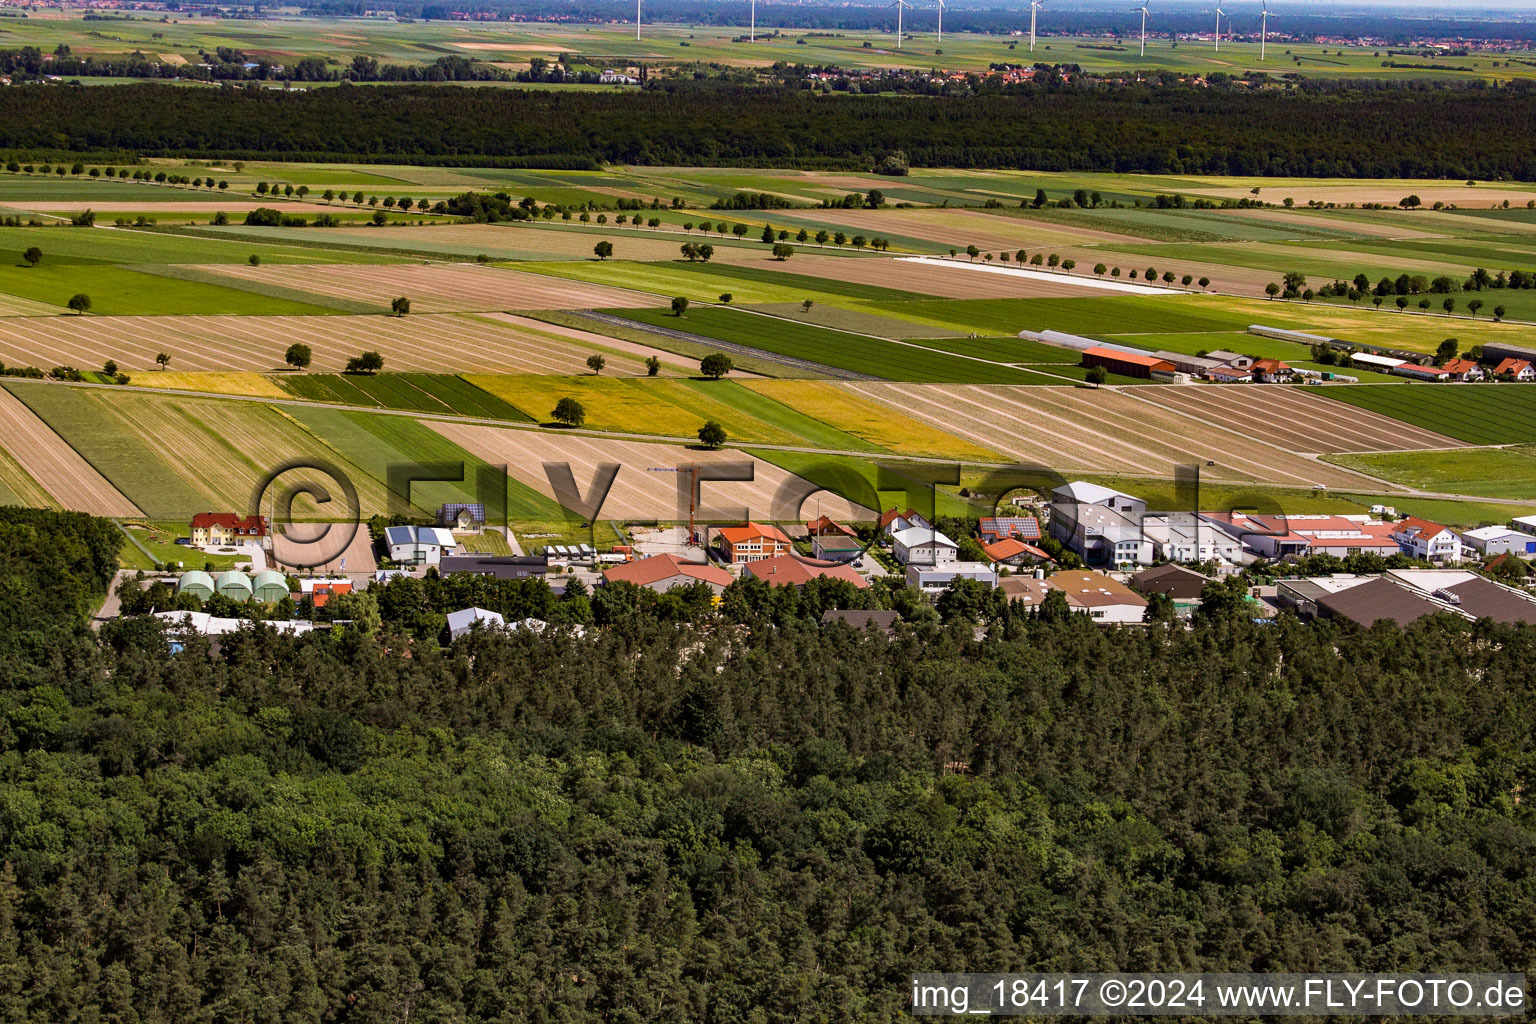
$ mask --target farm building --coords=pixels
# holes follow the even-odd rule
[[[1424,617],[1445,612],[1456,612],[1455,606],[1449,602],[1437,599],[1385,577],[1377,577],[1340,591],[1316,597],[1317,612],[1320,617],[1348,619],[1367,627],[1385,619],[1404,627]]]
[[[189,594],[201,601],[205,601],[211,597],[215,591],[215,583],[213,577],[204,571],[195,570],[184,573],[178,580],[176,587],[177,594]]]
[[[1038,520],[1032,516],[1013,516],[1009,517],[982,517],[979,521],[978,535],[983,544],[992,543],[1005,538],[1016,538],[1026,541],[1033,541],[1041,539],[1041,532]]]
[[[1508,343],[1501,341],[1484,342],[1483,349],[1484,358],[1490,360],[1518,359],[1536,364],[1536,348]]]
[[[951,561],[935,564],[908,564],[906,570],[906,583],[930,595],[946,589],[954,579],[971,579],[996,587],[998,576],[989,564],[977,562]]]
[[[983,549],[989,561],[997,565],[1005,565],[1015,568],[1040,562],[1050,562],[1054,561],[1043,549],[1014,537],[1005,537],[992,543],[984,545]]]
[[[1456,375],[1447,369],[1428,365],[1424,366],[1406,363],[1402,363],[1393,368],[1393,373],[1407,378],[1436,382],[1456,379]]]
[[[315,608],[325,607],[331,595],[350,593],[353,589],[352,580],[344,578],[300,578],[300,593],[309,596]]]
[[[773,586],[786,585],[801,587],[815,579],[825,577],[845,580],[860,589],[867,587],[866,581],[850,565],[837,563],[819,563],[787,555],[755,562],[745,565],[742,576],[757,578]]]
[[[836,535],[819,535],[812,538],[812,549],[815,559],[845,562],[855,557],[864,549],[865,545],[855,537]]]
[[[1462,558],[1462,545],[1459,536],[1448,528],[1419,518],[1410,516],[1394,524],[1392,536],[1405,555],[1434,562],[1459,562]]]
[[[462,573],[488,576],[498,579],[514,579],[543,578],[547,574],[549,561],[547,556],[494,556],[465,554],[467,555],[443,555],[440,561],[439,571],[443,576]]]
[[[1536,556],[1536,537],[1504,527],[1492,526],[1464,532],[1461,536],[1464,546],[1469,547],[1486,557],[1490,557],[1503,554],[1513,554],[1524,557]]]
[[[233,513],[203,512],[193,516],[190,526],[190,540],[194,547],[228,547],[257,541],[264,547],[270,547],[268,522],[265,516],[238,516]]]
[[[244,573],[234,570],[229,570],[220,574],[215,581],[215,592],[222,596],[238,602],[245,602],[251,600],[254,590],[251,578]]]
[[[1125,376],[1149,379],[1155,374],[1171,374],[1176,372],[1173,364],[1152,355],[1118,351],[1101,346],[1083,350],[1080,366],[1087,368],[1102,367],[1105,371]]]
[[[1155,357],[1166,361],[1173,365],[1176,371],[1196,376],[1204,376],[1210,371],[1225,365],[1223,360],[1209,356],[1200,356],[1161,350],[1152,353]]]
[[[477,625],[484,629],[501,629],[505,627],[505,618],[499,613],[476,607],[472,607],[447,613],[446,618],[451,640],[456,640],[475,629]]]
[[[669,554],[661,554],[615,566],[604,571],[605,583],[626,582],[662,593],[675,586],[684,586],[701,582],[707,584],[717,596],[735,580],[730,573],[714,565],[685,561]]]
[[[1457,358],[1446,361],[1443,368],[1454,379],[1460,381],[1479,381],[1485,379],[1485,372],[1483,367],[1475,361],[1466,359]]]
[[[741,526],[720,528],[717,532],[721,549],[730,564],[744,564],[790,553],[793,546],[787,535],[776,526],[749,522]]]
[[[1102,505],[1113,510],[1136,515],[1144,514],[1146,510],[1145,500],[1111,488],[1084,481],[1073,481],[1055,488],[1052,492],[1052,507],[1059,505]]]
[[[484,503],[446,503],[439,507],[436,519],[437,526],[461,532],[481,532],[487,523]]]
[[[1138,623],[1143,622],[1147,601],[1124,584],[1100,572],[1086,571],[1067,571],[1053,574],[1044,581],[1049,588],[1062,591],[1072,611],[1086,615],[1096,622],[1105,625]]]
[[[834,536],[857,537],[856,532],[851,528],[824,515],[806,524],[807,535],[811,537]]]
[[[1245,369],[1240,369],[1227,364],[1221,364],[1206,371],[1204,375],[1207,380],[1220,384],[1235,384],[1252,382],[1253,376],[1251,372]]]
[[[1530,361],[1512,357],[1501,360],[1492,370],[1492,375],[1496,377],[1511,376],[1515,381],[1526,382],[1536,379],[1536,369]]]
[[[290,591],[286,577],[282,573],[268,569],[256,574],[252,580],[252,595],[254,600],[260,603],[270,603],[279,601],[290,596]]]
[[[1286,383],[1290,381],[1294,372],[1288,364],[1280,360],[1271,358],[1256,359],[1251,366],[1251,371],[1255,380],[1261,383]]]
[[[903,565],[939,565],[956,561],[958,557],[958,545],[944,534],[931,527],[915,526],[892,534],[893,553],[896,560]]]
[[[1372,352],[1356,351],[1349,354],[1351,362],[1356,365],[1382,372],[1389,372],[1404,364],[1404,360],[1394,357],[1376,354]]]
[[[390,560],[403,564],[436,565],[440,563],[444,551],[452,551],[457,545],[450,531],[439,527],[392,526],[385,529],[385,542]]]

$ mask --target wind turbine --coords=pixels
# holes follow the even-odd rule
[[[1141,15],[1141,31],[1140,56],[1144,57],[1145,53],[1146,29],[1146,22],[1148,11],[1145,0],[1139,8],[1132,9],[1132,13],[1139,11]]]
[[[940,47],[942,44],[942,23],[943,13],[946,5],[944,0],[937,0],[938,12],[938,22],[937,43]]]
[[[641,38],[641,6],[642,0],[637,0],[636,33],[636,39],[638,42]]]
[[[1030,43],[1030,52],[1034,51],[1036,36],[1036,17],[1038,9],[1044,6],[1044,0],[1031,0],[1030,8],[1031,12]]]
[[[898,11],[898,27],[896,48],[900,49],[902,46],[902,10],[913,6],[905,0],[895,0],[888,6],[895,7]]]
[[[755,6],[756,0],[751,0],[751,16],[749,32],[749,42],[755,42]]]
[[[1216,18],[1215,51],[1219,53],[1219,46],[1221,30],[1221,19],[1225,13],[1219,6],[1215,8]]]
[[[1265,50],[1267,39],[1267,18],[1270,16],[1267,10],[1267,0],[1263,0],[1263,5],[1261,25],[1261,50],[1260,59],[1262,62],[1265,58]]]

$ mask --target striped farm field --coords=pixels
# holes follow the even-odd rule
[[[0,357],[6,364],[96,367],[113,358],[125,372],[155,371],[155,356],[162,351],[172,356],[170,365],[178,370],[242,371],[260,373],[284,370],[284,351],[295,342],[311,346],[314,370],[341,370],[348,360],[366,349],[378,350],[384,357],[386,370],[449,372],[465,371],[557,374],[581,372],[593,348],[539,329],[471,315],[414,315],[403,317],[364,316],[270,317],[73,317],[50,320],[46,331],[26,319],[0,318]],[[609,372],[644,374],[643,356],[609,355]],[[153,385],[151,372],[141,373],[136,383]]]
[[[1035,374],[981,358],[972,359],[849,332],[839,331],[724,307],[700,307],[679,318],[657,309],[621,309],[603,311],[664,329],[677,330],[884,379],[981,383],[1053,383]]]
[[[0,317],[24,317],[57,315],[65,312],[65,308],[47,303],[0,292]]]
[[[1198,464],[1203,475],[1219,480],[1260,481],[1279,485],[1371,488],[1380,485],[1354,473],[1307,458],[1241,434],[1138,399],[1145,387],[1122,392],[1073,388],[1022,388],[857,382],[839,385],[1024,462],[1057,470],[1169,477],[1179,465]]]
[[[182,371],[157,370],[137,375],[132,381],[133,386],[187,391],[209,394],[271,398],[285,398],[289,395],[269,377],[253,372]]]
[[[346,455],[325,445],[286,412],[261,403],[150,394],[129,389],[88,389],[41,383],[8,385],[27,405],[117,489],[151,518],[175,519],[209,509],[248,509],[255,487],[269,471],[292,458],[322,459],[339,467],[353,480],[365,511],[386,509],[384,483],[358,468]],[[317,514],[298,501],[294,513],[302,518]]]
[[[20,498],[35,498],[39,486],[52,499],[49,503],[64,508],[105,516],[137,516],[141,510],[90,464],[58,433],[10,391],[0,388],[0,441],[12,466],[7,486]]]
[[[1001,461],[1003,457],[996,451],[947,432],[929,423],[904,414],[890,407],[855,394],[831,382],[810,380],[759,380],[744,384],[747,388],[882,448],[904,454],[988,462]]]
[[[1320,396],[1334,387],[1305,389],[1278,385],[1258,386],[1161,387],[1139,391],[1137,398],[1279,445],[1293,452],[1328,453],[1456,447],[1457,439],[1366,410],[1344,410]]]
[[[284,375],[273,378],[282,397],[296,397],[315,401],[389,409],[526,421],[530,418],[494,396],[452,374],[386,373],[374,375],[317,374]]]
[[[820,491],[807,481],[738,450],[702,451],[666,444],[509,429],[447,421],[429,421],[428,426],[489,464],[507,464],[509,475],[549,498],[556,497],[544,467],[546,463],[567,463],[578,488],[585,497],[598,465],[617,462],[621,468],[596,518],[618,520],[687,519],[686,506],[679,512],[677,477],[674,473],[649,471],[653,468],[672,468],[690,463],[752,463],[754,475],[751,481],[712,481],[705,487],[700,519],[741,521],[742,517],[772,520],[797,520],[819,500],[824,513],[835,518],[868,520],[874,513],[854,506],[842,498]]]
[[[1536,441],[1536,386],[1528,384],[1430,384],[1408,383],[1393,385],[1334,386],[1319,389],[1319,394],[1328,399],[1389,417],[1472,444],[1500,444],[1518,441]]]
[[[663,301],[659,295],[473,264],[396,264],[380,266],[328,265],[237,266],[212,265],[199,268],[208,273],[319,296],[376,303],[386,309],[395,297],[410,297],[414,313],[467,311],[561,309],[600,306],[655,304]]]

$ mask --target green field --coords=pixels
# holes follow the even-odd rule
[[[453,374],[387,373],[375,375],[315,374],[275,375],[268,378],[296,397],[316,401],[390,409],[494,418],[528,422],[531,417]]]
[[[330,314],[336,309],[197,281],[181,280],[160,274],[142,273],[130,268],[101,264],[70,264],[45,262],[35,267],[0,265],[0,292],[65,307],[73,295],[84,293],[91,298],[91,313],[109,315],[243,314]]]
[[[1514,442],[1536,442],[1536,386],[1520,384],[1488,384],[1458,385],[1409,383],[1401,385],[1335,386],[1313,389],[1312,393],[1367,409],[1474,444],[1493,445]]]
[[[109,228],[95,229],[52,227],[44,228],[0,228],[0,265],[21,264],[21,254],[30,247],[37,247],[44,253],[40,268],[58,265],[97,264],[218,264],[246,263],[252,254],[265,262],[286,263],[341,262],[350,263],[374,263],[393,262],[387,257],[357,252],[333,251],[322,261],[312,249],[269,244],[258,241],[246,243],[180,233],[158,228]],[[101,216],[99,221],[110,221],[110,216]]]
[[[679,318],[660,310],[638,309],[604,311],[635,321],[730,342],[842,369],[893,380],[974,383],[1051,383],[1036,374],[997,363],[964,358],[930,350],[722,307],[698,307]]]
[[[444,502],[491,501],[478,487],[477,477],[487,464],[430,428],[408,417],[335,409],[295,407],[288,411],[329,449],[345,453],[348,459],[374,480],[385,480],[391,465],[440,464],[463,465],[463,482],[419,482],[411,486],[409,495],[396,495],[397,501],[408,498],[418,514],[431,514]],[[504,473],[494,473],[497,479],[505,478],[507,490],[506,514],[511,520],[560,519],[564,513],[558,503]]]
[[[1488,497],[1536,500],[1536,447],[1525,445],[1516,447],[1473,449],[1449,451],[1329,455],[1327,461],[1423,490]]]

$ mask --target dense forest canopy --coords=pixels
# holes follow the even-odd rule
[[[445,650],[408,639],[386,615],[376,634],[352,627],[291,639],[264,628],[172,650],[153,619],[125,619],[93,635],[67,594],[0,623],[0,1019],[61,1021],[751,1021],[900,1019],[912,970],[1529,970],[1536,936],[1536,826],[1526,794],[1536,762],[1535,631],[1434,619],[1404,630],[1282,620],[1267,627],[1218,609],[1188,629],[1102,630],[1080,616],[1004,617],[980,640],[968,624],[904,626],[896,638],[793,619],[738,627],[631,614],[585,634],[471,635]],[[113,532],[83,518],[0,513],[5,527],[64,543],[82,580],[115,550]],[[0,567],[7,594],[43,594],[61,565],[44,544],[21,541]]]
[[[1156,86],[1057,88],[1022,86],[1005,93],[965,97],[823,96],[804,89],[676,86],[623,94],[391,86],[285,91],[249,87],[212,90],[148,84],[110,89],[53,87],[0,90],[0,150],[128,151],[150,156],[456,163],[470,164],[549,157],[647,165],[868,166],[892,151],[905,151],[914,167],[937,166],[1268,176],[1410,177],[1536,180],[1536,88],[1320,87],[1282,91]]]

